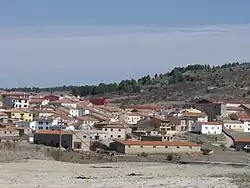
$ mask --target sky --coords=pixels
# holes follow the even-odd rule
[[[1,67],[0,82],[0,88],[21,87],[31,87],[35,86],[44,87],[67,85],[74,85],[97,84],[101,82],[117,82],[123,79],[137,78],[149,74],[164,73],[177,66],[185,66],[189,64],[207,64],[216,65],[235,61],[244,62],[250,62],[250,14],[249,10],[250,0],[184,0],[107,0],[103,1],[91,0],[76,0],[72,1],[64,0],[9,0],[0,2],[0,63]]]

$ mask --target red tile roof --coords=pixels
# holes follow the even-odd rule
[[[125,126],[121,124],[109,124],[102,127],[105,128],[114,128],[125,129]]]
[[[60,131],[56,130],[52,131],[54,130],[40,130],[42,131],[38,131],[33,134],[53,134],[51,135],[56,134],[60,134]],[[74,134],[70,131],[61,131],[61,134],[66,135],[72,135]]]
[[[31,98],[29,101],[29,103],[41,103],[47,99],[41,98]]]
[[[245,110],[241,107],[234,107],[230,106],[232,107],[226,107],[226,110],[233,111],[241,111]]]
[[[222,125],[222,123],[220,122],[199,122],[200,124],[207,125]]]
[[[207,115],[204,113],[197,113],[189,112],[185,112],[181,114],[183,115],[181,116],[190,117],[204,117]]]
[[[51,103],[59,104],[62,103],[73,103],[74,101],[70,99],[66,98],[62,98],[64,99],[60,99],[55,101],[51,101]]]
[[[125,145],[136,145],[153,146],[199,146],[201,145],[197,144],[190,142],[170,142],[154,141],[143,141],[127,140],[119,140],[116,142],[118,142]]]
[[[235,141],[233,142],[242,142],[245,143],[243,142],[250,143],[250,138],[238,138],[233,140]]]
[[[145,106],[143,105],[133,106],[124,105],[119,108],[126,109],[147,109],[154,110],[165,109],[165,107],[161,106]]]
[[[250,119],[250,115],[249,114],[241,113],[237,113],[236,116],[238,119],[243,119],[241,120],[248,119],[246,120]]]

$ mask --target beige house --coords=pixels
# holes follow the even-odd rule
[[[190,142],[171,142],[151,141],[140,141],[125,140],[121,141],[116,141],[112,143],[110,143],[110,148],[120,153],[122,153],[130,155],[137,155],[141,153],[154,154],[175,153],[198,152],[196,153],[200,152],[201,148],[199,144],[195,144]]]
[[[106,132],[108,137],[108,138],[113,139],[125,139],[126,137],[127,132],[129,128],[126,128],[124,125],[120,124],[109,124],[107,125],[106,125],[102,127],[102,131]]]
[[[229,129],[227,130],[232,130],[238,132],[244,132],[244,123],[238,120],[226,120],[222,122],[224,123],[223,124],[224,128]]]

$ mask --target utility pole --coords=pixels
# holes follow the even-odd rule
[[[62,139],[62,116],[61,114],[60,127],[60,131],[59,140],[59,144],[58,157],[58,161],[60,161],[61,157],[61,153]]]

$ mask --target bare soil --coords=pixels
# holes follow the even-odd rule
[[[0,166],[1,170],[0,183],[1,187],[8,188],[32,188],[36,187],[43,188],[72,188],[70,187],[79,188],[85,187],[98,188],[124,188],[135,187],[148,188],[152,187],[161,188],[159,187],[178,188],[184,187],[189,188],[207,188],[211,187],[218,188],[235,188],[241,185],[247,186],[248,177],[242,177],[242,174],[249,174],[250,170],[247,168],[235,168],[227,166],[223,167],[219,167],[204,165],[181,165],[173,164],[151,163],[114,163],[100,164],[93,166],[93,164],[81,164],[65,163],[53,161],[35,160],[28,160],[16,163],[1,163]]]

